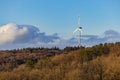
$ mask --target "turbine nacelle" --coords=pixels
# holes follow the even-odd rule
[[[79,27],[79,29],[82,29],[82,27]]]

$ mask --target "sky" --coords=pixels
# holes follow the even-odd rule
[[[83,28],[83,34],[92,34],[96,35],[101,34],[106,30],[112,29],[115,30],[119,31],[120,29],[120,0],[0,0],[0,25],[6,24],[8,23],[25,24],[37,26],[40,30],[42,32],[46,32],[46,34],[50,34],[57,33],[63,37],[70,36],[74,29],[76,29],[78,25],[78,16],[80,16],[80,23]]]
[[[99,43],[120,41],[120,13],[120,0],[0,0],[0,37],[1,35],[0,44],[0,49],[3,48],[3,44],[7,44],[7,48],[11,48],[11,44],[20,44],[15,46],[22,47],[27,45],[38,46],[41,44],[46,46],[50,45],[51,47],[51,44],[55,46],[61,44],[61,42],[63,43],[62,47],[65,44],[73,43],[72,45],[78,41],[75,41],[72,34],[74,30],[78,27],[78,15],[80,18],[80,25],[82,28],[82,35],[88,39],[83,39],[83,43],[87,44],[95,44]],[[115,39],[113,41],[112,37],[113,38]]]

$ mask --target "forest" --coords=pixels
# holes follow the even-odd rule
[[[63,49],[60,49],[56,47],[50,48],[28,48],[9,50],[1,50],[0,53],[0,80],[120,80],[120,42],[115,42],[117,43],[106,43],[97,45],[90,47],[67,47]]]

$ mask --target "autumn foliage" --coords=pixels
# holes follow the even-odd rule
[[[3,67],[1,69],[0,76],[0,80],[120,80],[120,43],[118,42],[116,43],[109,43],[101,44],[91,47],[84,47],[76,48],[68,47],[62,50],[56,49],[44,49],[46,50],[41,49],[35,50],[36,49],[28,50],[19,51],[17,50],[12,52],[8,51],[8,52],[1,51],[2,56],[0,56],[1,63]],[[3,65],[3,63],[4,59],[5,61]],[[44,54],[41,53],[43,52]],[[20,63],[19,61],[20,59]]]

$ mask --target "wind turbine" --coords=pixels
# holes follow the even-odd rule
[[[78,33],[77,38],[78,36],[78,46],[80,47],[81,46],[80,41],[81,34],[82,30],[82,27],[80,25],[80,17],[78,17],[78,28],[73,31],[73,34]]]

